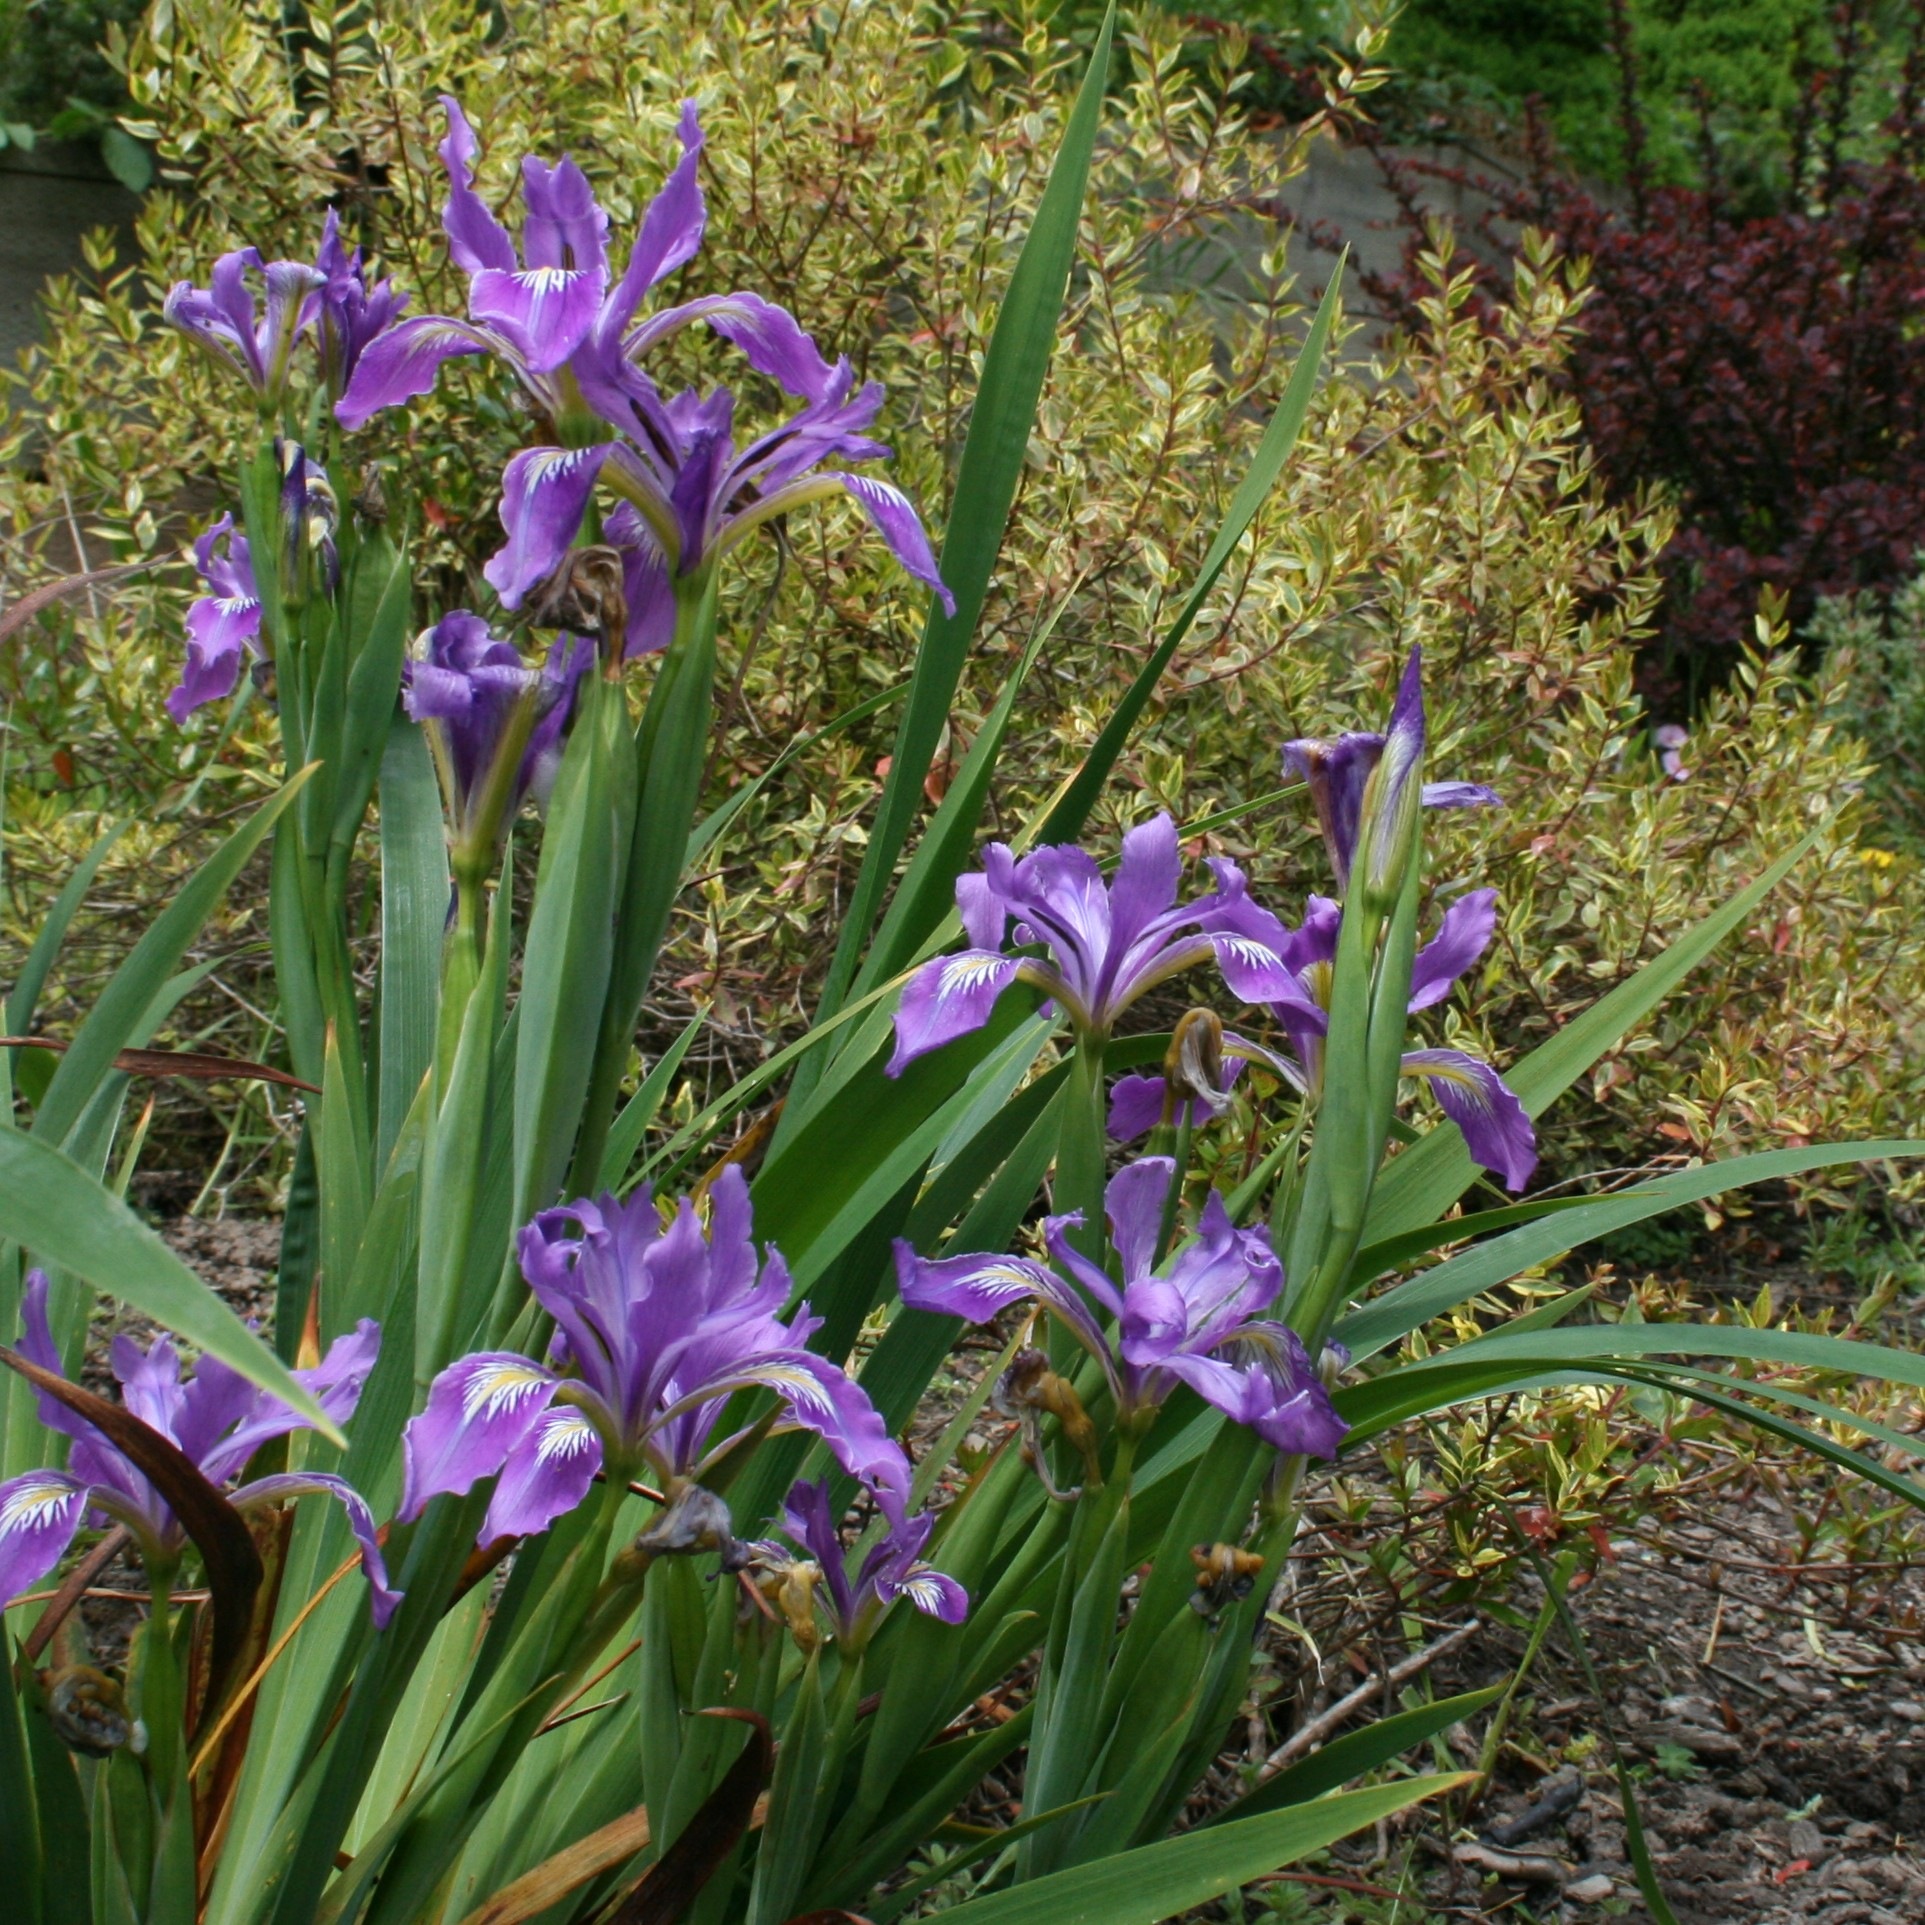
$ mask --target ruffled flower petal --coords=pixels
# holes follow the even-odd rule
[[[918,513],[906,494],[890,484],[871,477],[847,473],[834,473],[828,478],[838,481],[861,507],[905,571],[931,589],[947,615],[953,616],[957,607],[954,596],[941,577],[935,556]]]
[[[474,320],[497,330],[510,341],[531,372],[543,375],[561,366],[589,334],[601,309],[606,275],[599,270],[538,266],[512,270],[487,269],[475,275],[470,285],[469,310]]]
[[[704,142],[695,101],[683,101],[679,131],[683,149],[682,158],[647,210],[623,276],[609,297],[600,325],[602,329],[624,330],[644,295],[686,263],[698,252],[705,227],[705,205],[699,177],[699,161]]]
[[[505,1462],[479,1534],[482,1541],[534,1535],[547,1529],[554,1519],[574,1509],[587,1494],[604,1462],[604,1448],[598,1432],[581,1411],[565,1404],[550,1407]]]
[[[810,335],[788,310],[746,290],[702,297],[657,313],[628,337],[627,352],[638,357],[672,331],[700,321],[739,349],[755,370],[778,383],[787,393],[813,403],[825,399],[835,387],[838,366],[826,361]]]
[[[529,1436],[561,1387],[561,1379],[540,1364],[516,1353],[490,1352],[467,1356],[446,1367],[433,1381],[425,1408],[408,1422],[403,1433],[404,1481],[397,1517],[404,1522],[418,1517],[432,1496],[465,1493],[484,1477],[500,1472],[511,1453]]]
[[[594,486],[613,444],[608,443],[577,449],[539,447],[523,450],[510,460],[504,473],[501,518],[509,539],[484,567],[484,575],[508,608],[518,608],[527,593],[555,572],[578,532]]]
[[[988,1022],[999,995],[1018,977],[1020,962],[997,951],[973,949],[932,959],[919,968],[904,987],[895,1018],[895,1048],[888,1066],[889,1075],[900,1075],[909,1063],[957,1038],[975,1032]]]
[[[1413,1012],[1442,1000],[1454,984],[1483,954],[1494,933],[1496,890],[1482,889],[1468,893],[1451,904],[1442,918],[1436,936],[1418,951],[1413,966],[1409,1009]]]
[[[0,1609],[28,1590],[57,1566],[82,1523],[88,1505],[87,1486],[57,1470],[34,1470],[0,1484]]]
[[[1438,1048],[1407,1052],[1402,1059],[1403,1074],[1425,1079],[1446,1116],[1460,1128],[1473,1160],[1500,1176],[1513,1193],[1524,1189],[1536,1163],[1534,1127],[1521,1102],[1489,1064],[1460,1051]]]
[[[607,216],[595,200],[592,187],[579,165],[569,156],[551,166],[531,154],[522,161],[523,194],[526,211],[522,249],[528,268],[564,268],[605,275]]]
[[[1463,781],[1426,782],[1422,787],[1422,803],[1425,808],[1461,808],[1499,805],[1501,799],[1496,791],[1486,785]]]
[[[844,1469],[870,1487],[885,1515],[898,1524],[906,1514],[911,1481],[908,1459],[861,1388],[840,1367],[813,1352],[796,1349],[755,1356],[683,1394],[682,1403],[696,1406],[743,1388],[765,1387],[781,1397],[785,1422],[819,1435]]]
[[[431,391],[436,383],[439,367],[448,359],[474,354],[498,352],[502,344],[489,333],[457,318],[423,315],[403,320],[367,344],[360,354],[335,409],[337,420],[348,430],[357,430],[377,413]]]
[[[970,1255],[938,1259],[920,1257],[906,1240],[896,1239],[894,1248],[900,1294],[906,1307],[956,1316],[978,1326],[992,1321],[1004,1310],[1022,1302],[1046,1300],[1061,1291],[1061,1282],[1044,1264],[1014,1256]]]
[[[326,1495],[341,1505],[360,1550],[363,1574],[368,1584],[371,1615],[378,1630],[386,1626],[404,1595],[391,1586],[370,1506],[355,1488],[337,1475],[300,1472],[266,1476],[236,1490],[230,1500],[238,1510],[260,1503],[278,1503],[306,1495]]]
[[[486,270],[513,271],[518,263],[512,237],[472,189],[472,171],[477,145],[472,128],[456,100],[445,94],[439,97],[447,118],[448,131],[438,150],[450,178],[450,193],[442,219],[455,263],[470,276]]]
[[[958,1581],[928,1565],[914,1565],[900,1578],[882,1577],[877,1580],[877,1595],[886,1603],[898,1597],[907,1599],[917,1611],[951,1625],[961,1624],[968,1617],[969,1594]]]
[[[1175,1172],[1174,1160],[1164,1155],[1136,1159],[1112,1175],[1105,1189],[1105,1212],[1112,1242],[1127,1279],[1148,1275],[1154,1263],[1163,1213]]]

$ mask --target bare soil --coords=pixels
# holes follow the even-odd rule
[[[1925,1569],[1797,1564],[1793,1520],[1762,1492],[1747,1504],[1673,1519],[1612,1543],[1612,1553],[1570,1601],[1606,1700],[1601,1704],[1560,1628],[1551,1632],[1529,1677],[1486,1804],[1419,1819],[1423,1892],[1433,1915],[1462,1919],[1650,1920],[1629,1857],[1611,1744],[1634,1766],[1641,1819],[1663,1892],[1681,1925],[1920,1925],[1925,1909]],[[1437,1696],[1505,1681],[1525,1654],[1526,1634],[1486,1618],[1471,1638],[1440,1656],[1430,1673]],[[1333,1856],[1363,1884],[1385,1881],[1382,1842],[1359,1839]],[[1456,1764],[1476,1765],[1482,1722],[1451,1735]],[[1544,1595],[1533,1578],[1521,1577],[1510,1603],[1534,1620]]]

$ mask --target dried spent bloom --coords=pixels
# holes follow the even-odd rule
[[[327,1495],[341,1503],[358,1543],[376,1625],[385,1625],[401,1598],[390,1588],[370,1509],[357,1491],[338,1476],[307,1472],[268,1475],[227,1490],[264,1443],[313,1426],[291,1407],[212,1356],[202,1356],[191,1379],[182,1380],[179,1356],[164,1333],[145,1352],[125,1334],[115,1338],[110,1356],[128,1414],[177,1446],[238,1511],[309,1494]],[[167,1502],[142,1471],[93,1425],[43,1392],[38,1399],[41,1422],[71,1438],[67,1470],[34,1469],[0,1484],[0,1606],[53,1570],[90,1514],[125,1526],[150,1564],[172,1565],[186,1546],[186,1534]],[[292,1373],[336,1425],[352,1416],[379,1350],[380,1327],[368,1320],[335,1341],[319,1365]],[[23,1307],[22,1354],[53,1375],[64,1375],[47,1318],[48,1278],[37,1269],[28,1275]]]
[[[1121,1287],[1070,1243],[1067,1232],[1081,1222],[1080,1214],[1047,1219],[1044,1240],[1057,1268],[1028,1258],[992,1255],[923,1259],[902,1239],[895,1246],[900,1292],[906,1305],[985,1323],[1013,1304],[1029,1302],[1046,1307],[1103,1367],[1122,1423],[1128,1424],[1158,1408],[1180,1381],[1284,1453],[1333,1456],[1347,1428],[1294,1331],[1263,1316],[1283,1290],[1284,1272],[1262,1228],[1240,1230],[1232,1223],[1221,1196],[1212,1191],[1194,1238],[1179,1248],[1158,1273],[1153,1262],[1175,1167],[1168,1157],[1146,1157],[1124,1167],[1108,1183],[1105,1208],[1124,1279]],[[1116,1336],[1105,1335],[1103,1317],[1116,1320]]]
[[[623,1202],[610,1195],[544,1211],[519,1234],[523,1277],[557,1326],[547,1362],[504,1351],[459,1358],[436,1376],[425,1407],[405,1428],[401,1519],[413,1519],[437,1493],[465,1493],[487,1475],[498,1479],[478,1540],[537,1533],[583,1500],[598,1472],[625,1479],[648,1466],[676,1493],[705,1474],[745,1433],[711,1437],[728,1399],[739,1390],[766,1386],[782,1400],[782,1422],[820,1434],[842,1466],[869,1486],[892,1519],[903,1515],[909,1486],[908,1462],[865,1395],[840,1367],[803,1346],[821,1324],[803,1304],[783,1323],[791,1278],[773,1249],[757,1261],[746,1179],[733,1165],[714,1182],[707,1232],[684,1197],[666,1228],[646,1185]]]
[[[982,871],[958,879],[956,900],[971,947],[924,963],[905,986],[895,1020],[896,1047],[888,1069],[894,1075],[923,1054],[984,1026],[1004,989],[1020,980],[1041,989],[1081,1032],[1106,1038],[1119,1016],[1146,991],[1199,962],[1213,959],[1233,993],[1253,1002],[1298,995],[1295,980],[1262,932],[1281,926],[1250,902],[1241,870],[1225,857],[1210,860],[1216,889],[1180,905],[1181,860],[1175,824],[1166,813],[1126,834],[1115,878],[1106,885],[1095,859],[1077,845],[1049,846],[1020,859],[1000,843],[984,849]],[[1009,955],[1002,946],[1011,922],[1017,944],[1045,946],[1048,959]]]
[[[1215,1012],[1199,1008],[1188,1011],[1176,1024],[1161,1073],[1122,1076],[1112,1087],[1107,1123],[1108,1134],[1119,1141],[1134,1141],[1162,1123],[1186,1121],[1192,1129],[1221,1114],[1228,1105],[1229,1093],[1244,1066],[1242,1058],[1224,1056],[1224,1030]]]

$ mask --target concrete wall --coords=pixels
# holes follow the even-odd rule
[[[42,143],[33,150],[0,149],[0,365],[13,366],[19,351],[39,337],[38,301],[47,278],[81,266],[81,235],[101,224],[130,230],[138,199],[109,175],[91,147],[73,143]]]

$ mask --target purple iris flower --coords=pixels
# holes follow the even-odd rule
[[[907,570],[954,610],[913,505],[890,484],[823,465],[881,459],[890,451],[866,433],[883,401],[880,386],[855,387],[846,358],[830,364],[789,312],[747,291],[705,296],[636,318],[645,296],[699,250],[706,216],[698,169],[702,138],[693,102],[683,105],[681,160],[645,215],[625,272],[612,285],[605,241],[608,222],[578,164],[524,159],[522,252],[472,187],[475,136],[456,102],[444,96],[450,131],[440,150],[452,184],[443,219],[455,260],[470,277],[469,319],[419,315],[386,331],[362,358],[336,413],[348,428],[432,388],[443,360],[489,353],[512,369],[556,434],[572,445],[532,447],[513,458],[505,475],[502,515],[509,539],[485,573],[510,608],[557,568],[578,531],[602,474],[625,505],[612,511],[606,537],[625,552],[629,654],[665,646],[672,626],[671,578],[688,576],[770,518],[836,491],[853,495]],[[699,321],[737,347],[755,370],[805,404],[789,421],[735,449],[732,394],[662,396],[638,363],[670,333]]]
[[[1426,1082],[1447,1117],[1458,1125],[1473,1158],[1519,1192],[1527,1183],[1537,1160],[1533,1124],[1523,1105],[1488,1062],[1448,1047],[1406,1051],[1401,1060],[1402,1074]],[[1299,987],[1299,997],[1271,1003],[1271,1011],[1291,1041],[1289,1053],[1274,1053],[1241,1037],[1225,1037],[1225,1071],[1240,1057],[1263,1064],[1310,1095],[1321,1090],[1331,988],[1344,911],[1339,902],[1312,895],[1303,927],[1293,932],[1278,927],[1273,939],[1284,955]],[[1412,1013],[1442,1001],[1487,949],[1495,928],[1495,890],[1483,889],[1461,896],[1446,910],[1435,936],[1415,955],[1408,1009]],[[1125,1141],[1149,1128],[1145,1092],[1119,1084],[1112,1098],[1111,1130]],[[1137,1077],[1126,1084],[1152,1083],[1159,1099],[1163,1080]]]
[[[335,411],[345,427],[356,429],[378,412],[431,390],[444,360],[487,353],[504,361],[551,420],[580,412],[581,394],[568,363],[591,335],[616,346],[645,293],[691,258],[700,244],[705,215],[696,169],[702,142],[692,102],[683,105],[682,160],[644,217],[627,270],[611,290],[606,245],[608,221],[579,165],[566,156],[553,167],[530,155],[521,164],[525,213],[521,250],[472,186],[477,137],[457,102],[443,95],[449,130],[439,149],[451,185],[442,220],[454,261],[469,277],[469,318],[423,315],[399,323],[362,361]]]
[[[0,1606],[53,1570],[90,1514],[126,1526],[148,1562],[165,1567],[177,1561],[188,1540],[170,1507],[142,1472],[87,1420],[41,1392],[41,1422],[71,1438],[68,1469],[34,1469],[0,1484]],[[163,1334],[145,1351],[124,1334],[113,1341],[111,1360],[128,1413],[178,1446],[216,1488],[229,1486],[263,1444],[312,1425],[282,1400],[250,1384],[220,1360],[204,1355],[186,1383],[171,1339]],[[401,1596],[390,1588],[371,1513],[360,1495],[340,1477],[306,1471],[265,1476],[224,1492],[238,1511],[315,1493],[339,1500],[359,1545],[376,1626],[386,1624]],[[366,1319],[336,1341],[318,1366],[293,1373],[336,1425],[351,1417],[378,1354],[380,1327]],[[24,1299],[22,1353],[45,1370],[63,1375],[47,1317],[48,1279],[38,1270],[29,1273]]]
[[[450,820],[450,840],[459,848],[482,836],[491,856],[501,831],[530,795],[543,802],[552,788],[579,681],[595,660],[595,646],[588,638],[559,637],[541,670],[528,668],[513,645],[492,635],[484,619],[464,609],[446,615],[416,643],[421,654],[403,666],[403,704],[408,717],[424,726],[439,771]],[[496,768],[504,747],[518,739],[520,743],[513,770]]]
[[[313,296],[327,278],[318,266],[296,261],[264,262],[258,250],[248,246],[218,258],[205,291],[184,280],[173,285],[163,302],[163,318],[184,330],[257,392],[269,405],[277,403],[284,388],[295,342],[314,314]],[[258,311],[249,274],[260,276],[265,297]]]
[[[845,1646],[859,1640],[866,1619],[902,1596],[920,1612],[952,1625],[964,1622],[970,1602],[964,1586],[921,1559],[936,1521],[928,1510],[892,1523],[884,1536],[866,1554],[852,1582],[849,1575],[828,1479],[796,1482],[789,1493],[779,1523],[786,1536],[807,1552],[826,1591],[836,1636]],[[766,1539],[754,1547],[754,1561],[770,1572],[796,1569],[781,1544]]]
[[[313,306],[322,368],[330,394],[338,397],[344,392],[368,346],[397,323],[408,298],[385,279],[369,287],[360,247],[348,252],[342,241],[336,212],[329,209],[315,266],[321,278]]]
[[[232,694],[238,684],[244,659],[263,657],[260,639],[262,608],[246,537],[237,531],[231,514],[225,514],[194,542],[195,566],[209,592],[191,605],[186,616],[187,655],[178,684],[165,699],[168,712],[178,725],[203,704]]]
[[[1348,732],[1331,739],[1294,739],[1283,746],[1286,769],[1307,783],[1340,890],[1347,890],[1360,839],[1366,835],[1364,799],[1375,776],[1379,793],[1372,805],[1366,875],[1386,876],[1396,860],[1396,847],[1412,832],[1406,789],[1421,760],[1425,737],[1420,648],[1413,648],[1403,673],[1386,732]],[[1485,785],[1463,782],[1422,783],[1417,794],[1423,807],[1464,807],[1496,804],[1498,795]]]
[[[521,250],[472,186],[477,140],[457,101],[442,95],[449,131],[439,150],[451,183],[443,221],[455,263],[469,276],[469,319],[429,315],[402,321],[364,358],[336,411],[344,426],[357,429],[375,413],[431,390],[444,360],[485,353],[504,361],[542,412],[557,425],[614,399],[616,426],[627,411],[619,397],[621,365],[678,328],[700,321],[741,348],[754,368],[806,398],[820,392],[831,371],[788,312],[746,292],[707,297],[634,320],[645,295],[693,258],[700,246],[707,214],[697,171],[703,140],[694,103],[684,102],[680,128],[682,158],[644,215],[627,267],[611,287],[606,244],[608,221],[580,167],[567,156],[552,167],[532,155],[521,162],[525,214]]]
[[[779,1318],[792,1288],[785,1263],[772,1249],[757,1263],[746,1180],[733,1165],[714,1182],[707,1235],[686,1197],[666,1229],[646,1185],[624,1203],[607,1194],[543,1212],[519,1235],[520,1266],[537,1300],[557,1324],[547,1363],[506,1351],[460,1358],[435,1377],[425,1408],[404,1431],[405,1477],[399,1517],[411,1520],[437,1493],[467,1493],[483,1476],[499,1476],[478,1540],[537,1533],[581,1502],[598,1472],[626,1478],[648,1465],[676,1492],[698,1478],[745,1434],[711,1439],[726,1402],[737,1390],[767,1386],[783,1400],[785,1422],[820,1434],[843,1467],[868,1485],[893,1521],[905,1513],[909,1481],[908,1461],[863,1393],[839,1366],[803,1347],[822,1322],[801,1305],[785,1325]]]
[[[696,574],[773,518],[838,493],[854,498],[904,570],[931,589],[949,614],[955,606],[913,503],[891,483],[826,464],[887,459],[890,449],[867,433],[884,399],[878,383],[856,390],[849,362],[841,358],[812,385],[813,395],[795,415],[738,448],[733,433],[735,397],[725,388],[703,397],[690,389],[664,399],[641,369],[623,361],[604,397],[611,411],[621,406],[629,437],[582,448],[536,447],[515,455],[505,471],[501,515],[509,539],[484,568],[487,578],[510,608],[555,571],[577,535],[598,479],[622,498],[605,520],[603,537],[622,553],[628,618],[625,652],[631,656],[667,646],[674,622],[673,581]]]
[[[1199,962],[1214,958],[1230,990],[1247,1001],[1290,1000],[1303,992],[1266,933],[1282,926],[1250,901],[1243,872],[1227,858],[1210,859],[1216,889],[1180,905],[1181,859],[1175,824],[1165,812],[1126,834],[1114,880],[1106,884],[1094,858],[1076,845],[1049,846],[1020,859],[1001,843],[985,847],[982,872],[959,877],[955,896],[970,948],[930,960],[913,974],[904,988],[895,1020],[896,1047],[888,1070],[895,1075],[916,1058],[986,1024],[1003,989],[1020,980],[1041,989],[1081,1032],[1106,1037],[1123,1010],[1154,986]],[[1017,944],[1045,946],[1048,959],[1008,955],[1001,945],[1012,920]]]
[[[1238,1230],[1217,1192],[1206,1203],[1197,1234],[1157,1273],[1155,1253],[1175,1166],[1171,1158],[1146,1157],[1124,1167],[1108,1183],[1105,1209],[1124,1280],[1120,1288],[1070,1243],[1067,1232],[1081,1223],[1080,1213],[1047,1219],[1044,1241],[1058,1269],[1028,1258],[981,1255],[926,1260],[899,1238],[894,1246],[903,1303],[982,1325],[1013,1304],[1027,1301],[1046,1307],[1101,1365],[1124,1424],[1159,1407],[1179,1381],[1285,1454],[1333,1456],[1347,1430],[1296,1333],[1262,1315],[1282,1293],[1284,1273],[1263,1229]],[[1104,1333],[1101,1315],[1118,1323],[1114,1341]]]

